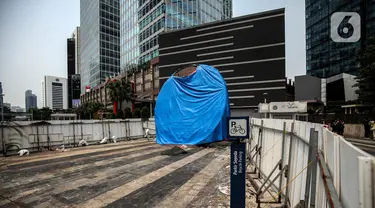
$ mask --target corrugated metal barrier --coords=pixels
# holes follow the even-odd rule
[[[280,201],[287,207],[315,207],[319,208],[332,207],[363,208],[375,208],[375,158],[346,141],[343,137],[331,132],[320,124],[289,120],[267,119],[258,119],[252,118],[250,121],[250,138],[247,143],[248,147],[248,153],[247,157],[255,168],[255,172],[261,180],[267,182],[260,188],[263,190],[258,190],[258,194],[264,192],[263,188],[271,187],[277,194]],[[259,208],[262,203],[258,198]]]

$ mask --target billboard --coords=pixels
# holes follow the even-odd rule
[[[80,99],[73,99],[72,102],[72,107],[75,108],[80,106]]]

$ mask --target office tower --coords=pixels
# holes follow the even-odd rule
[[[154,58],[159,56],[159,49],[158,35],[163,32],[171,30],[179,29],[205,23],[231,18],[232,14],[232,0],[213,0],[209,1],[203,0],[152,0],[148,1],[144,0],[120,0],[120,20],[121,36],[120,40],[121,52],[121,71],[126,71],[146,62]]]
[[[25,108],[26,112],[31,108],[37,108],[37,96],[31,92],[33,91],[31,90],[27,90],[25,93]]]
[[[80,74],[73,74],[68,76],[68,108],[74,108],[79,106],[80,104],[81,85],[81,81]]]
[[[44,79],[42,83],[42,95],[43,103],[44,103],[43,107],[48,107],[52,109],[67,109],[68,107],[67,96],[68,98],[67,89],[68,91],[67,84],[67,80],[68,79],[59,77],[51,76],[44,76]]]
[[[78,27],[80,26],[76,27],[71,36],[74,42],[74,46],[75,64],[75,74],[80,74],[80,27]]]
[[[76,27],[71,37],[67,39],[67,62],[68,70],[67,68],[68,86],[68,108],[77,107],[77,103],[79,106],[80,94],[81,87],[80,84],[80,74],[79,69],[80,65],[79,58],[80,60],[79,49],[79,27]]]
[[[80,55],[81,93],[83,93],[86,86],[94,87],[100,83],[105,81],[105,78],[119,72],[120,57],[119,36],[120,38],[119,15],[119,0],[81,0],[80,3]]]
[[[68,75],[71,74],[80,74],[80,50],[79,52],[80,44],[80,37],[79,39],[80,31],[80,27],[76,27],[72,34],[70,38],[67,39],[67,57]]]
[[[307,68],[306,70],[308,75],[324,78],[330,77],[342,73],[347,73],[353,75],[358,75],[361,66],[356,57],[359,51],[365,48],[365,44],[369,37],[375,36],[375,2],[363,0],[348,1],[338,0],[306,0],[306,28]],[[341,24],[331,25],[331,18],[339,18],[338,12],[354,12],[359,15],[359,19],[351,14],[347,14],[343,16],[341,21],[337,22]],[[345,22],[352,22],[354,27],[345,36],[344,28]],[[356,36],[359,32],[360,36],[359,41],[350,42],[346,42]],[[360,26],[359,31],[356,23],[357,19]],[[331,39],[332,34],[338,38]]]

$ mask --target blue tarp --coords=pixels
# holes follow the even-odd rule
[[[155,109],[156,133],[156,139],[158,144],[179,144],[194,145],[221,141],[227,138],[227,120],[230,115],[229,99],[225,81],[217,69],[211,66],[205,65],[200,65],[196,68],[196,72],[186,77],[181,77],[171,76],[164,84],[158,96]]]

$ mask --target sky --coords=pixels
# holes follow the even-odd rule
[[[71,35],[76,26],[79,26],[80,20],[80,11],[79,0],[0,0],[0,80],[3,86],[4,102],[10,103],[14,106],[25,107],[25,91],[29,89],[38,96],[38,107],[41,107],[41,83],[44,75],[49,75],[63,77],[67,77],[67,56],[66,41]],[[292,78],[297,75],[305,74],[306,65],[305,40],[305,15],[304,0],[233,0],[233,12],[234,16],[240,16],[280,8],[285,8],[286,12],[286,73],[287,77]]]

